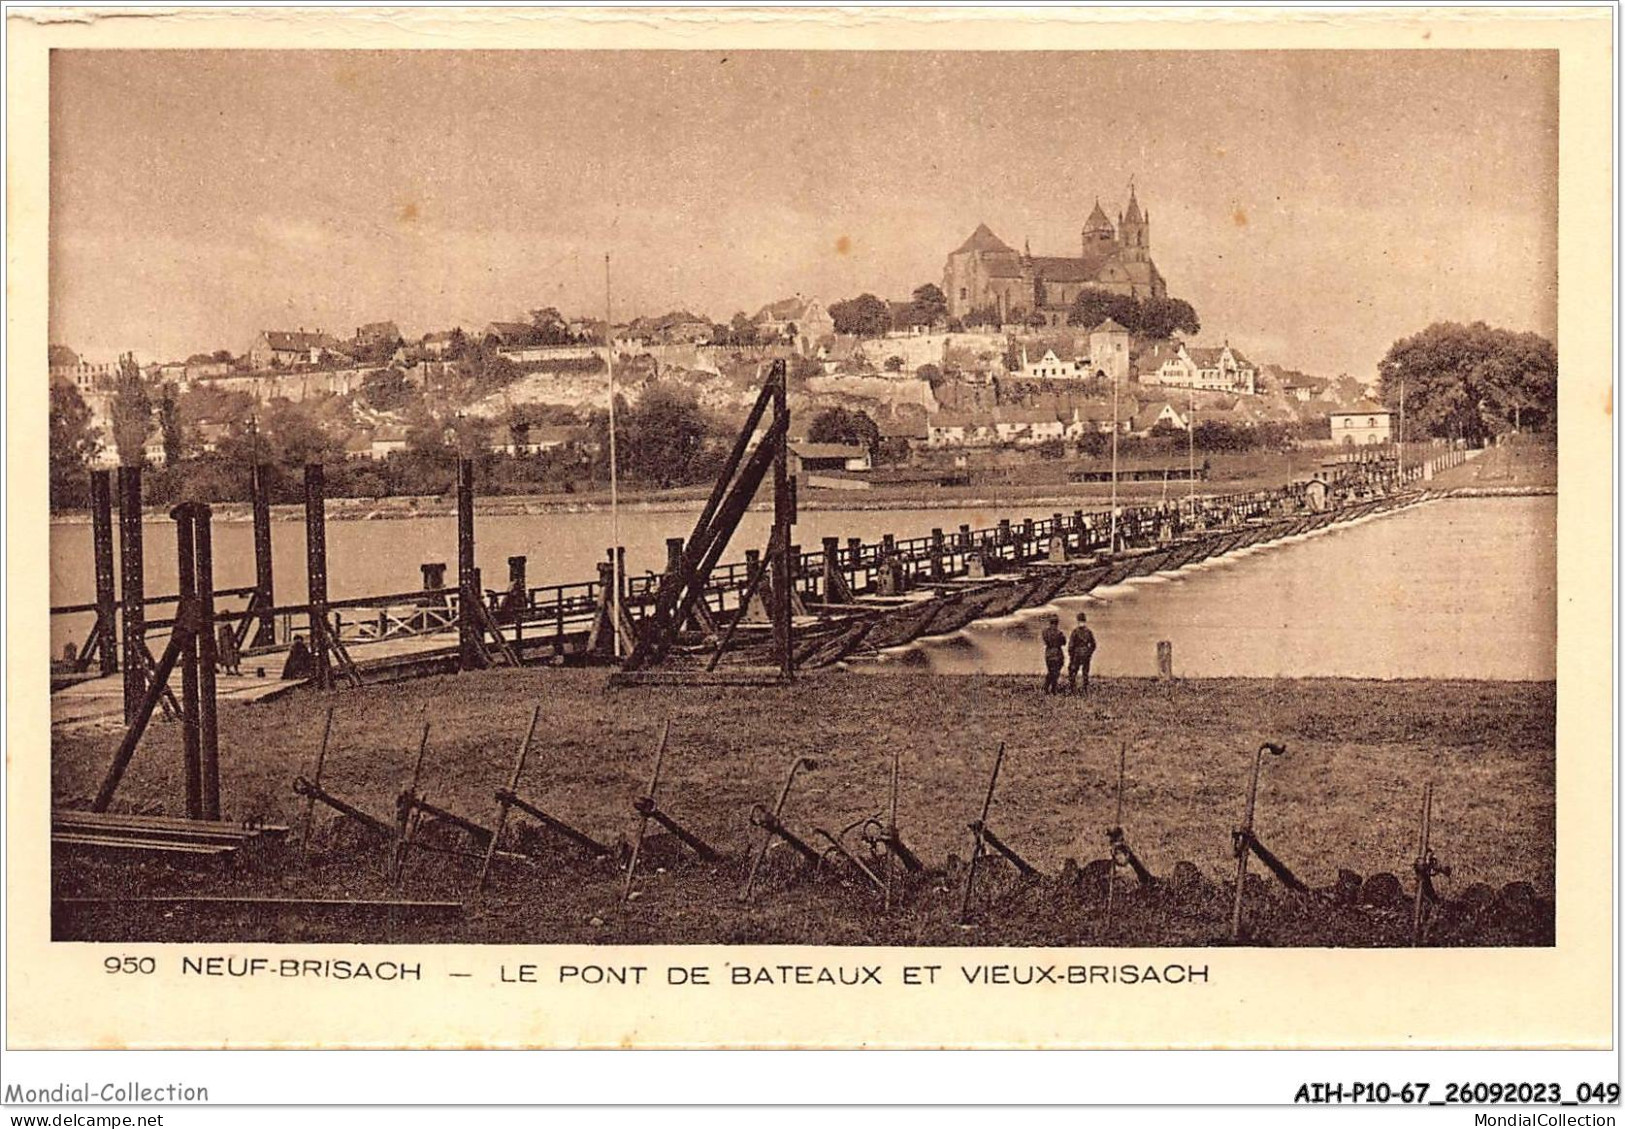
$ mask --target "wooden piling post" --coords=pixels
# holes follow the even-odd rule
[[[781,363],[773,371],[772,398],[773,417],[779,432],[773,463],[774,499],[774,527],[771,542],[775,549],[772,561],[774,644],[780,663],[782,677],[788,682],[794,676],[794,652],[792,628],[792,597],[790,584],[789,551],[794,515],[793,485],[788,472],[789,416],[786,373]]]
[[[197,640],[199,697],[198,716],[202,818],[212,820],[220,819],[219,753],[216,670],[218,659],[215,625],[214,586],[212,552],[212,514],[209,506],[200,502],[191,504],[194,530],[195,574],[200,620]]]
[[[144,609],[144,577],[141,470],[138,466],[120,466],[118,473],[118,489],[120,540],[120,583],[123,629],[123,682],[125,719],[127,727],[135,724],[147,694]]]
[[[422,578],[422,587],[425,592],[433,591],[444,588],[445,575],[447,566],[442,562],[426,562],[420,564],[420,571]],[[444,596],[437,596],[432,598],[434,602],[444,603]],[[425,598],[426,603],[431,598]]]
[[[320,689],[330,689],[332,680],[327,639],[329,623],[328,619],[327,558],[325,536],[325,484],[324,467],[319,463],[310,463],[304,467],[304,495],[307,559],[307,580],[309,647],[315,671],[315,685]]]
[[[256,578],[256,601],[263,610],[260,616],[250,645],[256,647],[272,646],[275,642],[274,616],[270,609],[275,606],[269,495],[267,477],[268,467],[258,463],[252,466],[250,479]]]
[[[941,581],[945,575],[944,561],[945,549],[945,538],[944,531],[939,527],[934,527],[931,532],[931,550],[930,573],[932,581]]]
[[[183,771],[186,813],[189,819],[201,819],[203,815],[200,726],[199,643],[196,633],[187,635],[179,655],[182,675],[182,709]],[[173,508],[170,515],[176,524],[177,564],[179,607],[194,617],[198,606],[194,513],[190,502]]]
[[[456,485],[458,553],[457,562],[458,590],[458,623],[460,670],[470,670],[478,667],[478,618],[472,602],[480,597],[474,587],[475,543],[473,505],[473,463],[471,459],[459,459]]]
[[[666,570],[666,575],[674,577],[680,574],[682,567],[684,544],[684,537],[667,537],[666,542],[667,553]]]
[[[827,603],[844,602],[838,599],[842,585],[840,578],[840,556],[839,537],[825,536],[822,540],[822,574],[820,588],[821,599]]]
[[[116,608],[117,601],[113,543],[113,528],[110,472],[104,469],[92,471],[90,475],[97,614],[97,642],[100,674],[111,675],[118,671]],[[81,662],[88,665],[91,656],[84,655]]]

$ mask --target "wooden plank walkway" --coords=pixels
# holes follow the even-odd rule
[[[106,727],[123,728],[123,683],[121,675],[86,678],[51,694],[52,728]],[[244,655],[241,675],[216,674],[217,701],[247,703],[271,700],[306,684],[306,680],[283,680],[278,676],[286,654],[282,650],[258,656]],[[369,642],[353,642],[346,645],[354,661],[364,669],[369,664],[403,659],[457,647],[457,632],[450,631]],[[181,683],[179,669],[171,675],[170,689],[178,695]],[[263,678],[255,672],[264,669]]]

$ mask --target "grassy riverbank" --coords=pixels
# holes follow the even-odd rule
[[[618,908],[619,876],[607,863],[501,863],[487,897],[472,899],[473,870],[448,856],[415,856],[396,897],[470,899],[463,922],[439,925],[398,921],[339,927],[288,916],[125,919],[113,911],[74,920],[72,936],[543,942],[736,941],[851,943],[1211,943],[1223,937],[1231,829],[1239,819],[1253,753],[1262,740],[1285,742],[1289,754],[1266,762],[1256,822],[1259,837],[1313,887],[1331,887],[1340,869],[1397,874],[1408,889],[1422,783],[1435,781],[1434,847],[1455,872],[1445,891],[1522,881],[1547,894],[1554,878],[1554,686],[1549,683],[1103,680],[1090,700],[1041,697],[1032,679],[824,673],[785,689],[610,690],[602,671],[498,671],[323,695],[303,690],[277,702],[221,709],[223,791],[229,817],[300,824],[293,777],[307,773],[329,703],[336,712],[324,783],[361,808],[387,820],[409,775],[421,715],[433,724],[422,789],[432,802],[489,825],[532,703],[541,701],[544,719],[520,793],[607,844],[631,838],[662,721],[672,722],[660,804],[726,856],[719,868],[678,862],[657,842],[632,903]],[[784,813],[791,829],[837,828],[884,807],[892,748],[903,749],[899,823],[904,840],[933,868],[884,916],[865,887],[796,877],[786,850],[774,851],[754,902],[740,906],[734,895],[756,835],[748,820],[752,803],[772,803],[793,754],[816,756],[819,767],[799,780]],[[998,742],[1008,751],[989,825],[1048,876],[1100,857],[1114,814],[1118,743],[1129,746],[1123,827],[1152,872],[1192,878],[1190,900],[1120,897],[1117,925],[1107,932],[1089,886],[1023,885],[993,867],[992,908],[972,931],[956,926],[960,880],[941,871],[950,854],[964,857]],[[287,858],[223,875],[91,862],[57,867],[58,892],[391,897],[381,873],[386,851],[318,811],[311,866]],[[1270,896],[1259,899],[1255,927],[1259,943],[1366,944],[1408,941],[1408,911],[1337,909]],[[176,812],[181,794],[177,727],[156,725],[134,761],[118,799],[133,810]],[[118,739],[117,733],[59,733],[52,746],[56,802],[75,804],[91,793]]]

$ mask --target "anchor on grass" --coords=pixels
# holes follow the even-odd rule
[[[721,856],[717,851],[678,823],[658,806],[656,797],[670,732],[670,719],[663,726],[649,788],[644,796],[633,802],[633,810],[641,817],[627,866],[620,902],[628,900],[649,822],[653,820],[665,828],[703,860],[707,862],[718,862]]]
[[[314,780],[301,775],[295,777],[293,791],[305,799],[300,851],[301,859],[307,858],[314,820],[314,805],[319,802],[347,817],[382,839],[389,840],[395,836],[395,828],[384,820],[370,814],[322,787],[322,776],[333,726],[333,710],[330,706],[326,712],[323,732],[313,770]]]
[[[745,879],[738,896],[740,901],[748,901],[758,870],[775,837],[781,839],[805,859],[815,864],[820,861],[822,854],[784,826],[781,817],[798,772],[802,770],[811,771],[817,768],[816,760],[797,755],[792,761],[776,803],[771,810],[761,803],[753,805],[750,815],[750,823],[764,831],[761,843],[755,851]]]
[[[989,783],[980,817],[968,825],[973,835],[973,847],[967,873],[965,890],[959,920],[962,925],[969,922],[976,878],[982,857],[988,849],[994,850],[1013,864],[1025,879],[1038,878],[1038,871],[1003,841],[986,825],[1005,753],[1005,744],[1001,742],[991,771]]]
[[[1412,945],[1420,945],[1424,942],[1432,910],[1441,900],[1432,880],[1435,875],[1450,876],[1451,867],[1439,863],[1431,847],[1431,831],[1433,796],[1433,785],[1430,780],[1424,788],[1420,822],[1418,855],[1414,864],[1417,881],[1412,924]]]
[[[1107,893],[1104,917],[1107,924],[1111,922],[1114,906],[1117,869],[1125,866],[1131,869],[1142,887],[1152,886],[1156,880],[1128,843],[1123,825],[1126,760],[1126,742],[1121,742],[1119,752],[1119,767],[1116,797],[1116,815],[1113,825],[1105,831],[1110,853],[1111,866],[1107,873]]]
[[[399,885],[409,851],[415,850],[483,861],[494,848],[496,836],[493,831],[463,816],[431,802],[418,790],[428,745],[430,722],[424,719],[421,728],[417,754],[410,783],[397,797],[393,848],[390,859],[388,877],[393,884]],[[426,819],[436,823],[456,827],[467,835],[473,843],[473,849],[442,846],[419,841],[418,835]],[[524,860],[529,856],[501,851],[506,857]]]
[[[1245,884],[1249,857],[1254,854],[1289,889],[1299,893],[1307,893],[1310,889],[1258,839],[1254,831],[1254,819],[1260,774],[1265,752],[1277,757],[1286,755],[1286,747],[1281,744],[1266,742],[1260,745],[1256,754],[1246,802],[1243,824],[1232,833],[1232,845],[1238,860],[1231,928],[1231,938],[1234,943],[1241,938]]]
[[[516,809],[572,842],[593,858],[604,858],[613,853],[610,848],[555,817],[518,795],[516,790],[524,770],[542,707],[538,703],[533,709],[525,736],[519,747],[514,768],[507,787],[498,789],[495,794],[499,809],[495,832],[490,836],[476,889],[484,890],[493,859],[497,853],[497,845],[505,829],[512,809]]]

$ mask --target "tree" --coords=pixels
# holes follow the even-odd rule
[[[890,310],[886,303],[871,293],[864,293],[855,298],[834,303],[828,307],[828,311],[837,333],[862,337],[881,337],[891,325]]]
[[[1149,297],[1139,303],[1138,320],[1138,331],[1145,336],[1158,339],[1167,339],[1177,332],[1193,336],[1200,333],[1200,323],[1195,311],[1188,302],[1181,299]]]
[[[177,389],[173,383],[165,383],[156,406],[166,465],[174,466],[187,455],[188,446],[177,402]]]
[[[544,346],[559,346],[574,343],[567,323],[557,308],[547,307],[530,311],[532,325],[535,331],[536,344]]]
[[[904,357],[897,355],[892,355],[887,357],[883,363],[884,370],[888,372],[899,373],[903,370],[905,363]]]
[[[808,379],[825,375],[824,365],[816,358],[798,354],[789,358],[788,373],[789,378],[792,382],[801,383]]]
[[[114,380],[110,412],[113,437],[120,465],[137,467],[145,464],[145,446],[152,424],[152,402],[144,379],[131,353],[120,355],[117,375]]]
[[[69,383],[52,380],[49,390],[48,466],[50,503],[53,509],[81,504],[85,496],[85,472],[99,451],[98,432],[92,425],[92,413],[75,387]]]
[[[271,401],[259,418],[258,438],[271,461],[291,470],[309,463],[339,463],[344,457],[343,443],[319,425],[312,407],[281,398]]]
[[[636,477],[667,486],[686,481],[712,430],[697,397],[687,388],[657,383],[640,397],[633,409],[616,408],[616,429],[625,428],[615,437],[622,463]]]
[[[948,301],[942,290],[933,283],[926,283],[916,288],[912,294],[912,301],[919,324],[933,325],[946,321],[948,313]]]
[[[1461,438],[1477,446],[1488,436],[1520,426],[1541,428],[1556,422],[1557,353],[1552,342],[1533,333],[1516,333],[1477,322],[1467,325],[1442,321],[1394,343],[1378,366],[1383,403],[1397,410],[1402,387],[1405,395],[1406,434]]]
[[[404,407],[416,396],[416,389],[401,370],[392,367],[368,373],[363,381],[360,393],[361,400],[376,411],[394,412]]]
[[[1069,325],[1090,329],[1109,319],[1116,321],[1132,332],[1139,330],[1141,315],[1140,304],[1131,296],[1117,294],[1099,287],[1085,287],[1079,291],[1070,308],[1067,320]]]
[[[944,374],[941,368],[934,364],[928,363],[919,367],[916,371],[917,378],[926,382],[935,390],[944,381]]]
[[[808,429],[808,440],[815,443],[834,443],[864,446],[872,457],[878,452],[881,439],[878,424],[865,412],[833,407],[820,412],[812,421]]]

